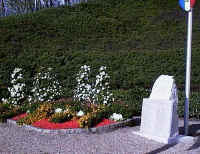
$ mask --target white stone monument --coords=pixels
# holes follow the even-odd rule
[[[155,82],[153,86],[151,94],[149,98],[144,98],[143,100],[142,111],[141,122],[140,131],[136,134],[138,134],[149,139],[150,139],[163,143],[169,144],[177,141],[179,132],[178,131],[178,117],[177,110],[178,98],[176,86],[173,76],[164,75],[160,75],[156,81]]]

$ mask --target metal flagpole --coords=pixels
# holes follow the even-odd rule
[[[36,12],[37,8],[37,0],[34,1],[34,7],[36,8],[34,8]]]
[[[191,50],[192,34],[192,7],[190,11],[188,11],[188,18],[187,35],[187,49],[186,66],[186,71],[185,88],[185,100],[184,117],[184,134],[187,135],[188,135],[188,127],[189,111],[189,104],[190,88],[190,81],[191,65]]]

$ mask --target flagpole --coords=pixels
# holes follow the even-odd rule
[[[34,0],[34,8],[36,12],[37,9],[37,0]]]
[[[184,134],[187,135],[188,135],[188,127],[189,111],[189,105],[190,89],[190,82],[191,66],[191,50],[192,34],[192,7],[190,11],[188,11],[188,18],[187,35],[187,49],[186,66],[186,71],[185,88],[185,99],[184,116]]]

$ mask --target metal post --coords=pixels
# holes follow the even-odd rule
[[[34,8],[36,12],[37,9],[37,0],[34,0]]]
[[[188,127],[189,111],[189,104],[190,88],[190,81],[191,65],[191,50],[192,34],[192,7],[191,9],[188,13],[188,19],[187,36],[187,49],[186,66],[186,71],[185,88],[185,100],[184,117],[184,134],[187,135],[188,135]]]

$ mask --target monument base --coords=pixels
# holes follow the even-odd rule
[[[176,105],[175,101],[169,100],[159,100],[147,99],[143,99],[142,111],[141,124],[140,130],[140,134],[145,137],[146,136],[157,141],[168,143],[172,141],[179,134],[178,129],[178,116],[176,110]]]
[[[179,142],[179,140],[181,136],[179,135],[172,137],[167,138],[156,136],[151,135],[142,133],[143,132],[137,131],[139,132],[133,131],[132,133],[148,139],[153,140],[157,142],[167,144],[171,144]]]
[[[195,141],[194,140],[195,138],[191,136],[178,135],[173,137],[167,138],[163,138],[156,136],[152,136],[141,133],[143,132],[137,131],[133,131],[132,133],[136,135],[138,135],[142,137],[146,138],[150,140],[153,140],[157,142],[166,144],[181,143],[186,143],[186,144],[190,143],[194,144]]]
[[[134,133],[146,138],[154,140],[161,143],[170,144],[183,141],[186,140],[191,140],[187,138],[189,137],[183,137],[179,135],[178,121],[177,106],[178,102],[178,98],[176,86],[173,76],[163,75],[161,75],[155,82],[153,86],[151,94],[149,98],[144,98],[143,100],[142,109],[141,122],[140,131],[138,132],[134,132]]]

